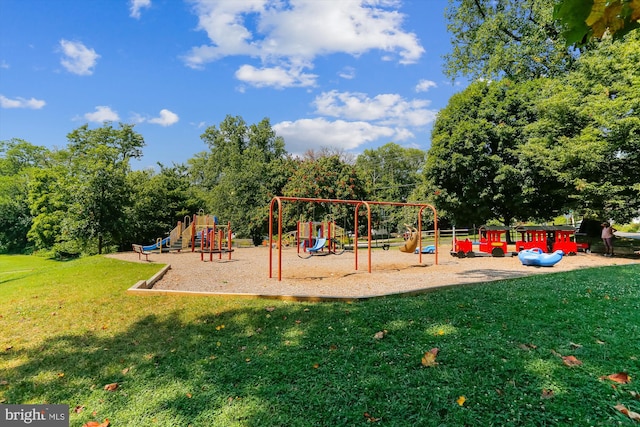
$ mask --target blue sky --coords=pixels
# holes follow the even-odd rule
[[[0,140],[19,138],[47,147],[66,147],[68,133],[86,123],[92,128],[101,126],[104,121],[135,123],[135,130],[145,138],[144,158],[132,165],[136,168],[183,162],[208,148],[199,137],[209,125],[218,125],[227,115],[240,116],[250,125],[267,117],[291,154],[303,154],[306,150],[332,146],[357,154],[392,141],[406,147],[429,149],[431,126],[438,110],[445,107],[451,95],[463,89],[464,81],[453,82],[442,74],[443,55],[451,49],[444,16],[447,0],[0,0]]]

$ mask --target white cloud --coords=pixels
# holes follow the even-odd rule
[[[314,86],[317,76],[313,74],[303,73],[301,69],[296,69],[292,68],[286,69],[279,66],[275,67],[258,69],[250,65],[243,65],[236,71],[235,75],[237,79],[257,87],[273,86],[277,88],[292,87],[297,87]]]
[[[341,117],[352,120],[360,120],[373,121],[383,125],[392,125],[417,127],[424,126],[435,120],[437,111],[426,108],[431,102],[427,100],[406,100],[397,94],[380,94],[371,99],[364,93],[346,92],[339,92],[334,90],[318,95],[313,102],[316,108],[316,113],[326,116],[335,117]]]
[[[171,126],[179,121],[179,116],[171,111],[163,108],[160,112],[160,117],[152,118],[148,120],[149,123],[156,124],[160,125],[164,127]]]
[[[342,120],[330,121],[323,118],[303,119],[295,121],[286,121],[275,124],[273,128],[278,136],[282,136],[286,142],[287,149],[290,153],[301,155],[310,148],[331,147],[348,150],[354,149],[368,142],[374,141],[380,138],[391,138],[398,135],[397,131],[390,127],[374,125],[363,121],[355,121],[351,122]]]
[[[421,79],[416,86],[415,89],[416,92],[425,92],[429,90],[431,88],[436,88],[437,86],[436,82],[428,80],[422,79]]]
[[[0,94],[0,107],[7,109],[16,108],[39,109],[43,108],[46,104],[46,102],[42,100],[38,100],[34,98],[28,99],[18,97],[14,99],[10,99]]]
[[[83,117],[87,120],[91,122],[100,123],[120,120],[119,115],[108,106],[97,106],[95,112],[90,113],[86,113]]]
[[[141,9],[146,8],[150,8],[151,6],[151,0],[131,0],[130,3],[130,16],[138,20],[141,16]]]
[[[346,66],[348,67],[345,67],[338,73],[339,77],[349,80],[353,79],[356,75],[356,70],[352,67]]]
[[[82,42],[74,42],[62,39],[60,42],[60,46],[62,50],[63,56],[61,63],[69,72],[80,75],[89,75],[93,74],[93,70],[100,55],[97,54],[94,49],[87,48]]]
[[[403,64],[414,63],[425,53],[415,34],[404,31],[402,27],[404,15],[397,11],[398,2],[393,1],[353,0],[291,0],[287,2],[276,0],[252,0],[236,1],[214,0],[194,0],[194,10],[199,19],[198,29],[205,31],[211,43],[193,48],[184,58],[186,65],[193,68],[203,68],[205,64],[227,56],[246,56],[259,57],[267,70],[273,64],[281,66],[286,63],[289,68],[310,67],[317,56],[344,53],[355,56],[371,51],[381,51],[386,59],[394,59]]]

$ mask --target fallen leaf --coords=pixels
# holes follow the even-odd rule
[[[85,408],[84,406],[78,405],[74,408],[74,412],[77,414],[78,414],[82,413]]]
[[[224,324],[216,326],[216,328],[215,329],[219,331],[220,330],[225,328],[225,325]]]
[[[317,363],[316,362],[313,366],[314,369],[318,369],[320,365]]]
[[[367,412],[366,411],[363,415],[367,421],[368,422],[377,422],[381,421],[381,418],[377,418],[372,416],[372,415]]]
[[[455,401],[457,402],[459,406],[463,406],[466,401],[466,397],[464,396],[459,396],[459,398]]]
[[[437,363],[435,360],[439,351],[439,349],[437,348],[433,348],[427,352],[424,353],[424,355],[421,360],[422,365],[426,367],[431,367],[437,365]]]
[[[629,391],[629,394],[635,399],[640,400],[640,393],[639,393],[635,391]]]
[[[7,385],[10,383],[6,380],[0,380],[0,385]]]
[[[103,423],[101,423],[94,421],[90,421],[84,424],[82,427],[109,427],[110,425],[110,423],[108,419],[105,419]]]
[[[9,351],[13,349],[13,346],[11,345],[6,347],[5,346],[5,351]]]
[[[58,378],[61,378],[65,376],[65,374],[61,372],[62,373],[59,373],[57,374]]]
[[[190,399],[192,398],[192,394],[190,393],[186,393],[186,397]]]
[[[104,386],[104,390],[109,391],[115,391],[118,387],[119,386],[118,383],[111,383]]]
[[[622,384],[630,383],[631,379],[631,378],[628,374],[623,372],[618,372],[620,373],[611,374],[607,376],[603,376],[599,378],[602,379],[608,379],[615,382]]]
[[[520,348],[523,350],[527,351],[534,350],[538,347],[537,346],[529,343],[530,344],[520,344],[519,347]]]
[[[373,337],[375,339],[382,339],[385,335],[384,331],[380,331],[376,333],[375,333]]]
[[[596,343],[600,345],[602,345],[606,344],[605,342],[600,340],[596,340]]]
[[[570,367],[582,365],[582,362],[574,356],[562,356],[563,361],[565,365]]]
[[[269,306],[264,309],[269,312],[273,312],[276,308],[275,306]]]
[[[614,406],[615,409],[627,416],[631,419],[636,421],[640,421],[640,414],[635,412],[631,411],[623,405],[621,404],[617,404],[619,405]]]
[[[543,389],[542,391],[541,398],[546,399],[548,399],[554,397],[554,393],[553,390],[549,389]]]
[[[131,368],[129,367],[125,368],[120,372],[124,375],[125,375],[129,372]]]
[[[576,343],[570,342],[569,344],[572,349],[576,349],[584,347],[581,345]]]

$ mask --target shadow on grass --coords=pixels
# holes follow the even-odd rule
[[[527,278],[462,289],[449,289],[411,298],[391,297],[349,304],[325,303],[247,302],[245,306],[221,312],[206,309],[206,303],[178,302],[191,307],[140,317],[119,334],[96,328],[78,335],[62,334],[45,339],[38,347],[0,352],[0,358],[16,360],[10,371],[2,374],[6,403],[63,403],[84,408],[71,416],[72,425],[108,418],[113,425],[365,425],[370,418],[381,418],[389,425],[517,425],[530,419],[535,425],[618,419],[610,409],[611,386],[598,381],[598,375],[640,368],[630,356],[636,353],[634,348],[616,348],[626,341],[640,338],[640,327],[626,324],[638,320],[638,267],[624,267],[619,270],[607,269],[597,274],[583,272],[553,275],[553,279]],[[422,354],[435,346],[440,349],[437,368],[426,368],[421,365]],[[571,352],[589,366],[567,369],[557,355]],[[554,399],[541,399],[542,389],[555,390]],[[105,384],[118,383],[114,392],[104,390]],[[456,404],[459,396],[466,396],[467,405]],[[594,341],[594,336],[607,342],[606,347]],[[382,339],[373,338],[378,331],[385,331]],[[582,343],[579,349],[569,347],[571,342]],[[194,307],[202,312],[193,316]],[[630,281],[622,286],[617,280]]]

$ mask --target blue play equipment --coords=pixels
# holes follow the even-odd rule
[[[170,237],[166,237],[166,238],[161,241],[162,242],[157,242],[154,244],[146,246],[143,246],[143,250],[146,251],[150,251],[159,249],[164,247],[168,247],[170,243]]]
[[[325,238],[319,237],[321,238],[317,238],[313,247],[307,249],[307,252],[316,253],[324,247],[326,243],[326,238]]]
[[[425,254],[434,254],[436,249],[435,245],[429,245],[427,246],[422,248],[422,253]],[[420,253],[419,252],[419,248],[415,248],[417,249],[413,252],[416,254]]]
[[[562,250],[557,250],[554,252],[549,254],[545,253],[539,248],[528,249],[522,250],[518,253],[518,257],[522,264],[526,266],[533,266],[550,267],[554,265],[560,261],[563,257],[564,253]]]

